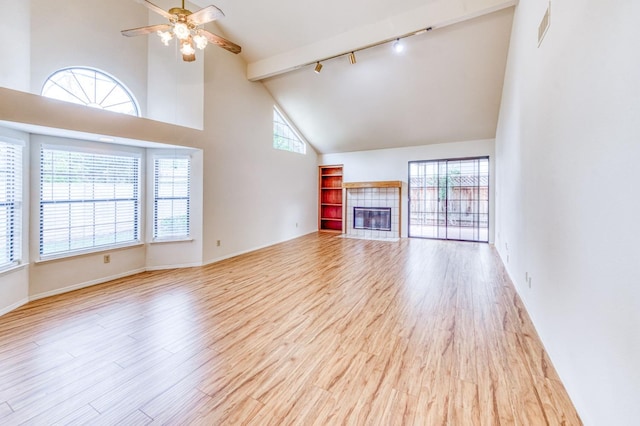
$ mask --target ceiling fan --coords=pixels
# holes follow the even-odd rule
[[[233,53],[237,54],[241,52],[241,47],[229,41],[202,28],[202,25],[225,16],[223,12],[215,6],[211,5],[199,10],[194,13],[186,9],[184,0],[182,0],[182,7],[175,7],[166,11],[146,0],[135,0],[169,20],[169,23],[148,26],[120,31],[123,35],[129,37],[149,34],[155,32],[159,35],[163,43],[167,46],[174,37],[178,39],[183,60],[187,62],[195,61],[195,48],[204,49],[209,42],[213,43]]]

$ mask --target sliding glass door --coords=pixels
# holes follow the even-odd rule
[[[409,163],[409,237],[415,237],[469,241],[488,242],[489,230],[489,157],[437,160],[429,161],[415,161]]]

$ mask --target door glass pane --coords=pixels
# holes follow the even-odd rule
[[[488,242],[489,202],[489,167],[488,158],[475,158],[460,160],[442,160],[413,162],[409,164],[409,236],[416,237]]]

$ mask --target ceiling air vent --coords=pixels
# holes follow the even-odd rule
[[[538,32],[538,47],[540,46],[547,32],[550,25],[550,2],[541,21],[539,25]]]

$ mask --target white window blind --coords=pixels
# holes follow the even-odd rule
[[[0,140],[0,269],[4,269],[19,263],[21,259],[22,247],[22,145]]]
[[[301,154],[306,154],[306,146],[297,133],[278,110],[278,109],[274,107],[273,114],[274,135],[273,144],[274,148]]]
[[[190,233],[190,157],[172,157],[168,158],[158,157],[154,159],[154,239],[175,239],[188,237]]]
[[[101,154],[70,148],[43,146],[41,150],[40,169],[40,255],[44,257],[62,255],[69,253],[132,243],[139,241],[139,190],[140,158],[134,154]]]

